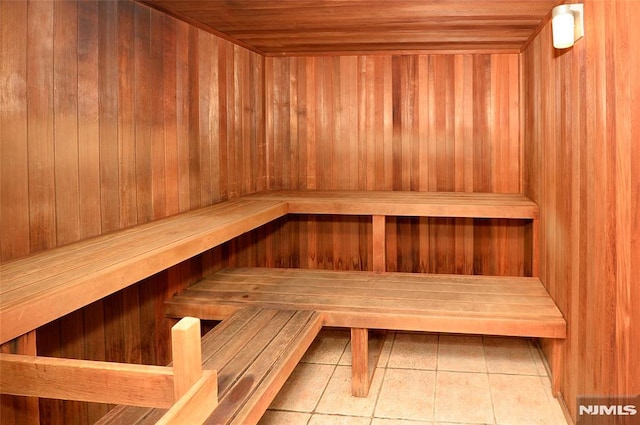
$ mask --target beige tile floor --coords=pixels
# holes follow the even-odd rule
[[[316,339],[262,419],[259,425],[434,425],[457,424],[542,425],[567,425],[561,408],[551,394],[550,382],[540,355],[532,340],[521,338],[511,338],[414,333],[389,333],[367,398],[357,398],[350,395],[351,356],[348,330],[324,329]]]

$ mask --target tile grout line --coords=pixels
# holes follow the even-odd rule
[[[311,415],[307,423],[308,424],[312,419],[314,415],[318,415],[322,414],[316,411],[325,394],[340,364],[340,362],[346,351],[349,346],[350,340],[350,336],[347,340],[347,342],[343,348],[341,353],[336,360],[335,364],[331,364],[333,367],[332,373],[330,375],[321,394],[320,395],[311,412],[310,411]]]
[[[378,405],[386,377],[388,366],[393,350],[395,343],[396,332],[393,332],[392,337],[391,346],[389,349],[389,355],[386,359],[384,366],[382,368],[382,374],[380,387],[377,393],[376,398],[370,420],[370,424],[373,423],[373,420],[376,419],[376,413]]]
[[[489,371],[489,365],[488,365],[486,349],[485,344],[485,338],[483,334],[481,341],[482,343],[482,350],[485,363],[485,367],[487,378],[489,385],[489,391],[493,421],[494,424],[498,424],[494,400],[493,388],[491,378],[491,374]]]

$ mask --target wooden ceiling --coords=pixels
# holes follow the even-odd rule
[[[565,2],[562,0],[139,0],[141,2],[264,55],[286,55],[358,53],[413,51],[519,51],[550,13],[553,6]]]

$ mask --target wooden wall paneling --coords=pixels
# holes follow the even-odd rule
[[[211,204],[214,198],[213,191],[214,184],[212,168],[213,158],[213,150],[212,141],[213,137],[212,128],[212,122],[215,118],[213,109],[215,105],[214,101],[215,97],[213,76],[217,74],[214,73],[213,59],[215,55],[214,36],[205,32],[199,32],[198,47],[198,70],[199,82],[198,80],[199,93],[198,97],[199,103],[199,130],[198,135],[200,151],[199,165],[201,176],[201,187],[199,191],[200,199],[203,205]]]
[[[456,171],[454,178],[454,190],[464,192],[473,191],[473,164],[473,144],[468,142],[474,138],[473,127],[473,73],[471,64],[473,59],[471,55],[459,55],[454,58],[454,123],[454,167]],[[473,274],[473,259],[474,255],[473,244],[466,242],[473,239],[473,219],[458,219],[454,228],[455,240],[455,273],[466,274]]]
[[[76,241],[80,238],[80,233],[78,131],[78,56],[78,19],[77,2],[58,1],[54,3],[53,44],[53,95],[54,129],[53,137],[54,143],[55,199],[56,220],[55,231],[59,244],[64,244]]]
[[[85,1],[77,3],[78,19],[77,74],[78,94],[77,117],[78,157],[78,168],[80,239],[91,237],[101,233],[100,142],[99,71],[99,29],[98,1]]]
[[[156,84],[162,79],[153,79],[149,76],[155,71],[151,69],[151,18],[150,9],[137,6],[134,9],[133,71],[134,105],[135,167],[136,223],[145,223],[153,219],[152,171],[154,167],[152,160],[152,91],[157,90]],[[153,65],[159,65],[156,61]]]
[[[200,132],[199,125],[200,111],[199,113],[200,99],[199,75],[200,71],[199,62],[199,38],[198,31],[195,27],[189,26],[188,33],[188,55],[187,59],[188,71],[188,89],[187,118],[188,140],[187,147],[189,178],[188,177],[190,200],[188,209],[194,209],[203,206],[201,193],[202,187],[201,164],[200,159],[203,155],[200,149],[200,142],[199,138]]]
[[[519,192],[520,186],[521,158],[519,96],[519,55],[450,55],[382,56],[267,58],[266,76],[275,82],[266,95],[268,132],[269,166],[272,188],[304,187],[398,190],[462,190]],[[388,218],[387,266],[391,270],[523,274],[526,266],[520,238],[526,227],[505,221],[475,222],[468,220],[419,220]],[[331,238],[318,229],[318,241],[305,242],[307,246],[316,246],[322,263],[318,267],[362,267],[360,249],[370,235],[360,233],[363,222],[348,222],[341,219],[330,225]],[[497,258],[504,252],[509,252],[506,262]],[[316,109],[312,116],[307,108],[311,103]],[[307,160],[300,159],[306,149]],[[306,225],[299,231],[308,232]],[[303,256],[313,256],[308,250]]]
[[[3,227],[0,239],[0,261],[27,255],[30,250],[30,238],[25,236],[29,234],[29,201],[28,188],[29,182],[28,157],[28,141],[27,60],[28,30],[24,24],[28,18],[28,4],[24,2],[1,2],[0,7],[0,74],[7,77],[0,82],[0,138],[0,215],[3,221],[12,223],[10,227]]]
[[[620,0],[609,2],[593,0],[585,2],[586,17],[585,28],[589,35],[568,51],[557,52],[551,46],[551,28],[548,24],[523,53],[524,116],[525,152],[524,191],[541,205],[540,264],[542,280],[568,321],[568,337],[563,346],[560,388],[563,397],[573,417],[577,419],[576,398],[582,395],[633,395],[640,391],[637,380],[638,368],[634,361],[634,342],[638,340],[637,312],[631,306],[640,303],[640,296],[633,281],[635,246],[640,231],[636,211],[640,183],[638,146],[637,101],[640,91],[630,72],[637,67],[637,59],[626,54],[639,37],[638,30],[629,24],[640,17],[640,9],[634,1]],[[559,362],[546,342],[543,346],[552,365]]]
[[[210,87],[211,91],[210,98],[210,123],[211,145],[211,155],[209,160],[211,164],[212,198],[214,202],[219,201],[222,195],[222,180],[220,154],[220,130],[222,119],[222,107],[220,95],[220,72],[222,72],[220,62],[220,52],[219,39],[215,38],[212,41],[212,50],[209,56],[211,59],[211,82]]]
[[[166,53],[165,46],[170,45],[166,40],[167,32],[165,32],[165,18],[163,14],[152,10],[150,14],[150,57],[147,78],[153,82],[150,116],[151,128],[151,150],[150,154],[152,166],[151,173],[152,217],[156,219],[166,216],[167,204],[167,188],[166,184],[167,170],[165,157],[166,153],[165,134],[165,105],[170,102],[163,96],[167,90],[165,86],[167,79],[165,66],[169,58],[165,58]],[[162,99],[155,99],[157,93],[162,93]]]
[[[178,146],[177,105],[177,69],[178,65],[177,56],[177,27],[179,22],[164,16],[163,71],[163,93],[164,109],[163,114],[164,122],[164,158],[165,168],[164,172],[165,190],[165,212],[167,216],[180,212],[179,190]]]
[[[2,81],[2,231],[1,258],[3,262],[43,249],[108,232],[214,202],[229,196],[229,185],[234,184],[233,196],[255,190],[261,182],[266,185],[266,169],[252,167],[253,157],[266,157],[264,130],[264,59],[160,13],[133,2],[64,1],[54,2],[2,2],[1,68],[12,77]],[[42,353],[100,360],[115,360],[166,364],[170,359],[167,349],[169,324],[164,319],[163,301],[207,272],[223,267],[222,249],[217,249],[39,329]],[[105,413],[109,406],[41,400],[43,424],[53,417],[68,424],[94,422]],[[274,240],[255,248],[255,235],[243,246],[237,247],[245,261],[264,261],[273,255]],[[3,419],[9,415],[24,424],[22,401],[3,402]],[[224,141],[219,142],[220,128],[225,128]],[[269,228],[258,239],[269,239]],[[227,169],[233,168],[237,175],[231,178]]]
[[[56,246],[55,206],[54,139],[54,115],[53,56],[54,2],[30,2],[28,6],[27,29],[28,33],[27,46],[27,86],[28,120],[29,193],[30,235],[31,252]]]
[[[631,178],[630,203],[630,211],[640,211],[640,191],[634,189],[634,176],[640,176],[640,143],[633,143],[633,135],[640,134],[640,95],[640,82],[630,71],[640,69],[640,60],[637,55],[628,55],[628,72],[624,75],[628,76],[630,101],[629,107],[630,127],[629,135],[630,147],[630,155],[628,156],[630,163],[629,175],[622,178]],[[640,341],[640,326],[629,326],[633,322],[627,319],[633,316],[633,311],[627,307],[635,305],[632,301],[640,299],[640,287],[630,281],[627,289],[619,292],[621,294],[627,294],[626,307],[624,313],[617,316],[620,325],[617,329],[628,329],[628,341]],[[640,363],[632,361],[633,357],[633,348],[629,345],[619,352],[621,356],[627,356],[625,362],[629,367],[629,372],[625,379],[620,380],[618,391],[622,393],[631,394],[637,387],[632,377],[640,375]],[[633,26],[634,21],[630,18],[640,16],[640,4],[636,2],[627,2],[627,10],[620,8],[621,13],[628,13],[627,29],[628,33],[627,39],[629,51],[638,51],[640,47],[640,38],[637,30]],[[629,252],[630,276],[632,277],[640,275],[640,237],[631,237]],[[640,214],[631,214],[629,218],[630,222],[628,235],[640,235]],[[620,336],[619,341],[625,341]]]
[[[178,211],[183,212],[189,210],[192,200],[190,192],[191,187],[190,180],[191,176],[190,167],[190,113],[189,109],[190,105],[190,68],[189,64],[190,52],[190,26],[183,22],[177,20],[176,25],[176,127],[177,130],[175,165],[177,172]]]
[[[99,23],[98,66],[100,71],[99,80],[99,118],[100,144],[99,148],[100,156],[101,229],[103,234],[120,228],[120,189],[119,172],[113,171],[119,169],[118,132],[118,73],[118,41],[117,37],[118,29],[118,2],[98,2],[99,8]]]
[[[136,143],[134,119],[135,110],[134,53],[135,36],[134,17],[134,4],[130,2],[118,3],[118,74],[117,144],[118,150],[119,190],[120,220],[119,228],[125,228],[136,224],[137,218],[136,175]]]
[[[229,193],[228,164],[227,160],[228,156],[227,152],[228,148],[227,144],[228,136],[228,131],[227,124],[229,112],[228,108],[229,102],[227,90],[227,82],[228,80],[227,73],[232,72],[228,67],[228,62],[227,58],[231,49],[231,44],[218,39],[218,84],[219,90],[218,94],[219,104],[218,109],[219,113],[218,128],[219,131],[218,136],[219,143],[218,150],[218,156],[220,184],[220,193],[221,199],[228,199]]]
[[[227,107],[227,111],[226,120],[221,125],[226,127],[226,136],[222,141],[225,145],[225,150],[226,154],[223,159],[226,163],[226,173],[221,175],[227,180],[227,197],[232,198],[239,196],[237,181],[238,171],[236,167],[236,149],[239,148],[235,145],[236,137],[236,128],[235,123],[237,98],[236,100],[235,67],[235,46],[231,43],[226,43],[226,51],[224,65],[226,69],[225,78],[223,86],[226,93]]]
[[[267,175],[266,134],[266,119],[264,98],[266,81],[265,76],[265,58],[256,54],[249,54],[249,66],[251,70],[250,79],[250,85],[252,116],[252,152],[251,169],[253,173],[249,181],[251,185],[250,191],[265,191],[268,187]]]
[[[240,171],[238,178],[238,193],[242,194],[250,192],[251,164],[251,118],[249,78],[251,71],[249,67],[249,55],[247,50],[234,45],[234,53],[236,66],[234,70],[234,84],[236,87],[236,100],[235,107],[236,113],[234,119],[236,138],[234,145],[237,146],[235,163]]]

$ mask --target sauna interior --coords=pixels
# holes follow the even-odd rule
[[[172,360],[172,327],[177,321],[167,315],[168,300],[224,269],[363,272],[538,278],[567,325],[563,339],[537,338],[568,423],[583,423],[577,407],[581,396],[630,397],[640,394],[640,214],[640,82],[633,73],[640,69],[640,0],[584,0],[584,36],[568,49],[553,48],[551,10],[562,0],[226,1],[72,1],[0,0],[0,225],[2,355],[167,366]],[[58,283],[46,260],[90,248],[93,243],[204,209],[269,193],[342,193],[407,193],[521,194],[537,206],[533,221],[502,216],[416,216],[381,212],[344,214],[322,203],[296,214],[281,212],[173,264],[152,269],[161,254],[125,272],[150,271],[103,292],[99,280],[69,297],[49,295]],[[93,424],[115,409],[118,402],[100,403],[11,394],[2,380],[1,424]],[[11,306],[20,289],[11,287],[22,274],[50,276],[41,286],[30,289],[24,309]],[[592,424],[634,424],[638,416],[612,415]],[[129,254],[125,250],[96,253],[95,258]],[[10,365],[3,360],[1,374],[8,377]],[[214,322],[202,320],[203,334]],[[31,377],[19,384],[37,387]]]

